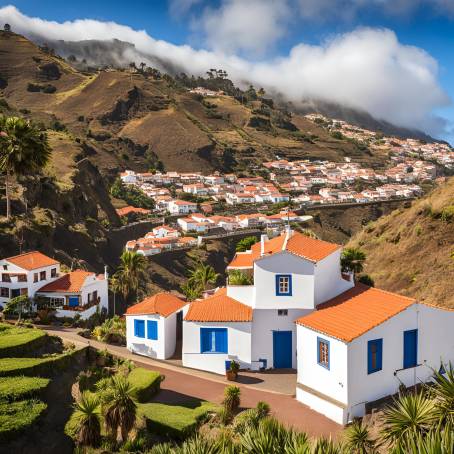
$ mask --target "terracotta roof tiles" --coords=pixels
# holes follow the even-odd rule
[[[5,260],[19,267],[27,270],[31,270],[48,266],[57,265],[59,264],[59,262],[37,251],[34,251],[7,258]]]
[[[152,296],[146,298],[140,302],[128,308],[125,315],[148,315],[157,314],[166,317],[183,308],[187,303],[173,294],[164,292],[162,293],[158,293]]]
[[[94,275],[94,273],[81,270],[76,270],[64,275],[57,279],[45,285],[38,290],[38,292],[54,292],[75,293],[79,293],[84,285],[86,279],[89,277]]]

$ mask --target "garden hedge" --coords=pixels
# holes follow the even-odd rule
[[[40,358],[0,358],[0,377],[8,377],[20,375],[29,376],[40,376],[49,377],[71,365],[72,361],[86,354],[87,346],[79,350],[73,350],[69,352],[57,355],[52,355]]]
[[[50,382],[50,379],[38,377],[14,376],[16,377],[0,377],[0,400],[16,401],[24,399],[38,396],[46,389]]]
[[[8,402],[6,401],[0,402],[0,442],[4,442],[16,437],[36,422],[46,409],[47,405],[43,402],[33,399],[14,402]]]
[[[30,355],[32,356],[35,352],[45,345],[49,337],[45,331],[38,329],[20,327],[7,324],[0,324],[0,358],[11,357],[24,357]]]
[[[134,388],[134,394],[138,401],[142,403],[147,402],[160,390],[160,385],[164,378],[159,372],[148,370],[143,368],[137,367],[130,372],[128,376],[128,380]]]

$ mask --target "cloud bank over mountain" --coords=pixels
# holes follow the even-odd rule
[[[195,49],[187,45],[179,46],[151,37],[145,30],[135,30],[128,26],[115,23],[84,19],[60,23],[26,16],[12,6],[0,8],[0,23],[9,23],[15,32],[49,41],[111,40],[116,39],[134,44],[136,50],[128,49],[123,56],[124,63],[145,61],[149,55],[149,65],[156,58],[190,74],[203,75],[210,68],[221,68],[227,71],[234,82],[241,85],[249,83],[263,87],[269,92],[279,94],[296,105],[304,99],[312,99],[336,103],[355,109],[366,111],[376,118],[412,129],[421,129],[436,136],[446,127],[444,120],[433,115],[434,110],[449,104],[451,100],[438,83],[438,63],[422,49],[400,43],[392,30],[384,29],[360,28],[332,38],[315,46],[302,43],[294,46],[287,55],[271,59],[262,58],[254,61],[241,57],[235,50],[244,49],[244,30],[247,25],[237,23],[226,29],[222,29],[221,25],[227,16],[231,22],[236,17],[233,10],[216,10],[203,17],[205,30],[214,42],[206,49]],[[288,10],[283,10],[278,14],[267,15],[250,35],[251,42],[263,40],[262,26],[274,29],[274,34],[265,44],[265,48],[282,34]],[[260,4],[271,6],[283,3],[278,1],[258,2],[251,0],[250,5],[265,14]],[[239,5],[238,0],[230,0],[226,3]],[[189,7],[195,2],[185,2]]]

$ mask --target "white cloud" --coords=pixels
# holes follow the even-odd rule
[[[192,7],[200,3],[203,0],[169,0],[169,10],[172,16],[176,18],[180,18],[189,12]]]
[[[183,68],[187,73],[204,75],[208,68],[224,68],[235,82],[242,85],[248,82],[264,87],[268,92],[278,93],[297,104],[303,99],[320,99],[367,111],[376,118],[386,120],[400,126],[422,129],[433,134],[439,133],[439,124],[431,113],[451,102],[438,83],[438,66],[436,61],[422,49],[401,44],[393,32],[385,29],[359,29],[336,37],[317,46],[298,44],[287,55],[275,59],[252,62],[233,54],[227,54],[219,50],[196,50],[189,46],[178,46],[151,37],[144,31],[136,31],[129,27],[110,22],[103,22],[87,19],[61,23],[28,17],[20,13],[15,7],[0,8],[0,24],[6,22],[11,24],[14,30],[25,35],[36,35],[48,40],[76,40],[95,39],[103,40],[116,39],[133,43],[139,52],[157,58]],[[125,56],[125,63],[132,60],[143,61],[143,56],[130,54]]]

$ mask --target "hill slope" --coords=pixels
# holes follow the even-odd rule
[[[408,295],[427,303],[454,308],[454,177],[452,177],[424,198],[414,202],[410,208],[397,210],[368,225],[349,242],[348,246],[361,247],[367,254],[365,271],[370,274],[378,287]]]

